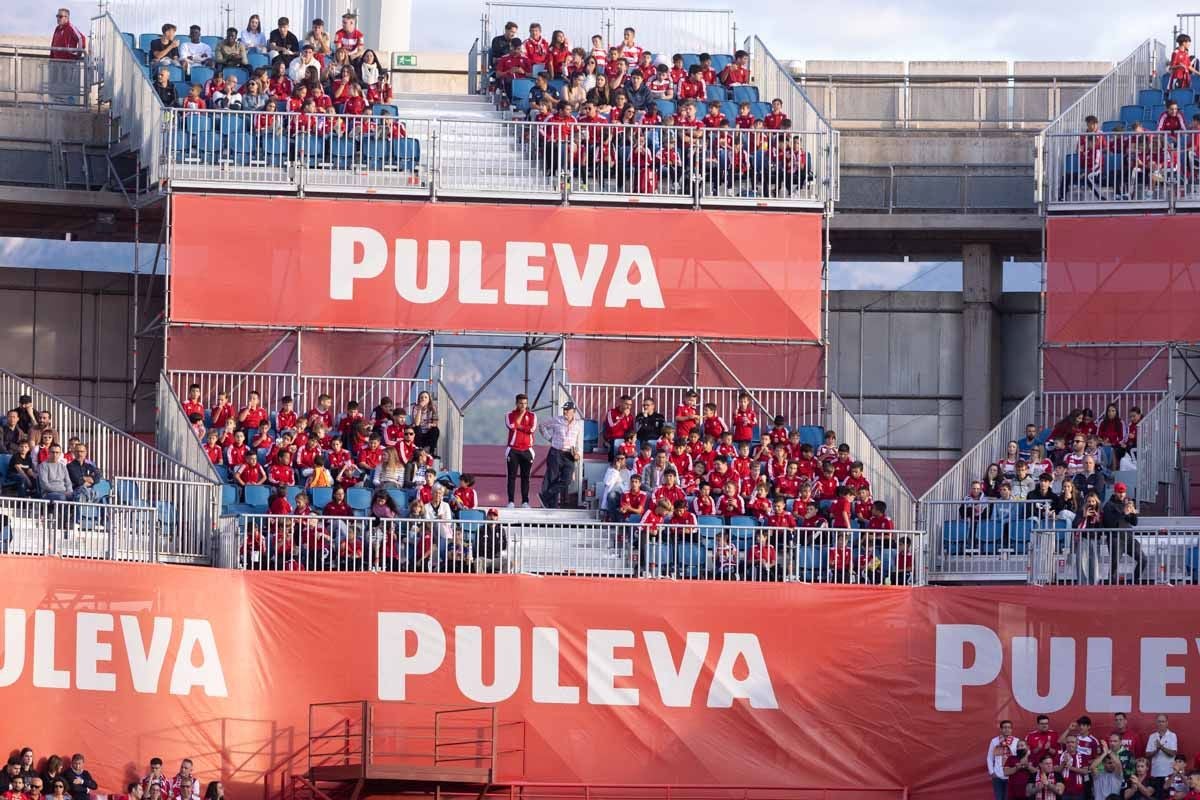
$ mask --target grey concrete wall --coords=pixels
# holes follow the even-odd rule
[[[50,270],[0,268],[0,336],[6,344],[0,356],[0,367],[32,379],[49,391],[111,423],[136,432],[154,431],[154,389],[161,364],[161,348],[156,341],[141,340],[142,354],[139,363],[150,363],[138,394],[150,393],[137,404],[136,425],[129,398],[130,366],[132,347],[130,318],[132,277],[128,275]],[[154,291],[151,300],[153,314],[162,308],[161,292]]]
[[[841,132],[841,159],[844,164],[1033,164],[1033,132],[1011,131],[987,131],[953,132],[880,130],[856,130]]]
[[[895,292],[835,291],[830,294],[830,384],[858,414],[867,431],[890,458],[956,460],[962,449],[975,443],[963,441],[963,405],[964,305],[960,292]],[[998,308],[1000,352],[999,410],[1000,415],[1035,388],[1037,380],[1037,295],[1030,293],[1009,293],[1002,296]]]

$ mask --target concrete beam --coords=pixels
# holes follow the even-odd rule
[[[965,78],[983,76],[1000,77],[1009,75],[1008,62],[1002,61],[911,61],[909,65],[909,76],[961,77]]]
[[[1014,77],[1047,77],[1060,78],[1064,76],[1077,77],[1094,77],[1098,80],[1114,68],[1112,62],[1098,61],[1015,61],[1013,65],[1012,73]]]
[[[804,74],[811,77],[818,76],[839,76],[846,75],[882,77],[903,76],[905,73],[905,61],[866,61],[844,60],[812,60],[803,63],[803,70]]]
[[[962,251],[963,271],[963,347],[962,370],[963,404],[963,450],[970,448],[985,435],[999,418],[1002,357],[998,307],[1002,292],[1003,261],[990,244],[965,244]]]

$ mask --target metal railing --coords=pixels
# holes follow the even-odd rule
[[[684,205],[818,207],[828,200],[830,131],[725,129],[631,124],[624,125],[452,119],[399,120],[393,117],[214,110],[198,111],[171,109],[162,151],[173,186],[180,188],[210,188],[214,186],[294,192],[363,192],[434,197],[543,199],[564,202],[636,202],[643,199]],[[407,136],[396,134],[402,124]]]
[[[180,482],[205,481],[206,477],[142,441],[71,405],[64,400],[5,370],[0,369],[0,406],[7,409],[17,407],[20,395],[31,396],[34,409],[48,412],[57,440],[65,445],[69,437],[76,436],[87,446],[89,459],[95,463],[102,476],[110,479],[117,475],[135,475],[158,480]]]
[[[1156,502],[1161,484],[1168,484],[1168,498],[1179,464],[1177,418],[1177,400],[1172,394],[1166,394],[1145,415],[1138,425],[1137,469],[1136,474],[1136,497],[1139,502],[1152,503]]]
[[[1173,32],[1172,43],[1179,34],[1186,34],[1191,38],[1193,43],[1197,42],[1197,37],[1200,36],[1200,14],[1194,13],[1179,13],[1177,16],[1177,22]]]
[[[1068,527],[1071,522],[1065,518],[1059,522],[1051,504],[1046,501],[971,499],[964,488],[957,500],[922,500],[923,527],[930,535],[930,573],[934,581],[1026,581],[1030,572],[1031,537],[1037,528]]]
[[[91,20],[91,52],[101,78],[99,101],[109,103],[111,115],[119,125],[120,135],[124,138],[129,149],[139,151],[141,165],[147,172],[148,185],[157,184],[162,176],[160,165],[163,135],[163,107],[132,48],[110,15],[106,13]]]
[[[989,465],[1004,457],[1008,442],[1022,438],[1026,427],[1035,418],[1037,397],[1036,393],[1030,393],[991,430],[969,450],[920,497],[920,509],[921,527],[935,534],[942,529],[945,522],[957,518],[957,514],[951,514],[946,504],[960,499],[966,495],[971,481],[981,479]],[[933,552],[937,552],[936,538]]]
[[[1036,530],[1033,534],[1031,582],[1039,585],[1196,584],[1200,581],[1200,531],[1193,529],[1170,529],[1146,531],[1135,528],[1114,529]]]
[[[827,119],[844,127],[888,126],[898,128],[943,127],[964,128],[1045,126],[1091,87],[1100,78],[1081,78],[968,75],[922,76],[897,74],[876,76],[791,73]]]
[[[784,415],[789,427],[822,424],[823,391],[818,389],[760,388],[659,385],[638,385],[587,383],[568,383],[563,388],[585,419],[596,420],[602,430],[608,411],[617,406],[621,396],[628,395],[633,399],[635,416],[644,400],[653,399],[658,409],[673,425],[675,408],[683,403],[687,392],[694,389],[699,395],[700,408],[709,402],[717,404],[717,413],[728,426],[732,426],[732,418],[739,404],[739,395],[744,391],[751,396],[752,404],[758,415],[760,433],[769,430],[774,415]]]
[[[285,16],[290,18],[292,31],[302,40],[309,29],[311,21],[317,17],[326,21],[326,28],[331,34],[339,28],[341,15],[347,11],[354,11],[359,4],[353,0],[231,0],[217,4],[206,0],[173,0],[168,6],[159,0],[104,0],[103,5],[124,31],[130,32],[136,37],[143,33],[158,33],[165,22],[175,22],[184,33],[190,24],[200,25],[205,35],[223,36],[228,27],[244,29],[251,14],[258,14],[262,21],[264,33],[269,33],[277,19]]]
[[[219,528],[220,510],[220,486],[212,482],[168,480],[143,477],[117,476],[113,481],[113,497],[119,504],[151,509],[155,512],[158,529],[157,551],[159,559],[181,563],[211,563],[213,556],[213,539]]]
[[[826,430],[836,432],[839,442],[848,444],[853,458],[864,465],[864,475],[870,483],[872,498],[887,502],[889,515],[899,529],[915,529],[917,525],[917,503],[910,490],[891,463],[876,446],[869,435],[865,432],[856,416],[848,410],[843,399],[837,393],[830,391],[828,397]]]
[[[822,199],[832,201],[839,200],[839,170],[840,148],[839,133],[833,128],[792,75],[756,35],[747,39],[745,48],[751,55],[751,80],[758,89],[760,100],[766,102],[781,99],[784,110],[796,130],[814,131],[819,134],[821,148],[812,151],[813,172],[824,189]]]
[[[159,560],[159,522],[154,508],[105,502],[50,501],[38,499],[0,497],[0,554],[50,556],[118,561],[154,562]]]
[[[841,164],[839,177],[841,190],[838,208],[844,210],[860,210],[890,213],[920,212],[931,211],[964,213],[987,212],[1035,212],[1036,206],[1029,189],[1033,182],[1034,166],[1029,164]]]
[[[486,73],[486,67],[483,62],[484,52],[481,48],[480,39],[476,38],[469,50],[467,56],[467,78],[468,82],[467,91],[472,95],[481,93],[483,89],[481,79]]]
[[[1044,197],[1047,208],[1055,210],[1091,210],[1117,207],[1155,209],[1193,208],[1200,205],[1200,131],[1189,130],[1176,133],[1159,131],[1059,134],[1045,135],[1043,139],[1044,159]],[[1145,126],[1152,127],[1158,120],[1149,120]],[[1194,125],[1189,118],[1183,124]]]
[[[463,469],[463,450],[465,431],[465,413],[440,378],[436,383],[437,390],[434,394],[439,420],[439,435],[438,452],[444,470],[459,471]],[[440,370],[444,376],[444,364]]]
[[[201,400],[209,414],[206,418],[206,425],[211,425],[211,413],[215,406],[219,394],[226,394],[234,415],[247,406],[251,391],[259,393],[262,406],[272,412],[279,408],[283,396],[294,397],[297,413],[304,413],[310,409],[304,406],[304,399],[300,395],[300,380],[295,373],[275,373],[229,372],[190,370],[168,370],[166,374],[175,395],[181,400],[186,399],[190,385],[199,385],[201,393]],[[316,396],[310,399],[315,406]],[[341,409],[335,408],[335,413],[340,413]]]
[[[72,59],[50,59],[50,46],[5,43],[0,42],[0,102],[8,102],[17,105],[56,105],[87,107],[89,103],[92,73],[86,50],[64,49],[79,57]]]
[[[1117,119],[1122,106],[1136,103],[1140,89],[1152,88],[1166,61],[1167,49],[1163,44],[1148,38],[1093,87],[1048,125],[1038,140],[1037,177],[1037,201],[1049,204],[1058,185],[1056,179],[1062,177],[1053,170],[1055,152],[1048,152],[1050,141],[1061,135],[1077,135],[1086,130],[1085,118],[1091,114],[1102,121]]]
[[[156,396],[156,445],[169,455],[195,472],[219,484],[221,480],[212,463],[205,453],[200,440],[183,410],[179,397],[187,397],[186,391],[180,395],[175,394],[166,373],[160,373]]]
[[[344,411],[351,400],[357,401],[363,414],[369,418],[372,410],[386,397],[392,401],[395,409],[407,412],[421,391],[428,391],[436,397],[437,393],[429,380],[409,378],[330,376],[301,375],[296,404],[303,402],[306,409],[315,406],[320,395],[327,394],[332,398],[332,408],[338,413]]]
[[[694,526],[661,525],[652,530],[638,523],[571,522],[496,522],[449,520],[375,519],[356,517],[244,515],[237,540],[238,566],[244,569],[465,573],[546,574],[606,577],[666,577],[724,581],[749,580],[896,585],[925,584],[926,536],[918,531],[790,529],[722,524],[718,517]]]
[[[1108,404],[1117,404],[1120,418],[1128,421],[1130,410],[1135,407],[1139,408],[1144,416],[1149,409],[1157,405],[1165,396],[1165,390],[1086,390],[1074,391],[1056,390],[1042,392],[1042,426],[1052,428],[1074,410],[1093,410],[1097,426],[1103,418]],[[1024,422],[1035,422],[1032,414]]]
[[[517,22],[519,36],[527,37],[529,24],[536,22],[542,26],[543,34],[548,40],[554,30],[563,30],[571,46],[590,50],[592,35],[602,35],[606,46],[620,44],[625,27],[636,29],[636,41],[651,52],[669,55],[675,52],[709,52],[713,54],[732,54],[736,48],[736,26],[732,10],[702,9],[675,10],[667,8],[599,5],[594,6],[525,2],[486,2],[482,19],[481,46],[486,51],[494,37],[503,35],[506,21]]]

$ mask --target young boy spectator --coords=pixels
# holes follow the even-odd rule
[[[365,35],[357,26],[357,17],[352,13],[346,12],[342,17],[342,27],[334,34],[333,45],[336,50],[346,51],[351,62],[357,62],[362,58],[366,51]]]
[[[734,55],[734,60],[725,66],[719,77],[721,84],[727,87],[732,87],[750,83],[749,54],[744,50],[737,50]]]
[[[168,65],[180,65],[180,43],[176,38],[176,26],[169,23],[163,25],[161,29],[162,33],[161,37],[151,41],[149,49],[151,64]]]
[[[701,53],[699,56],[699,64],[700,76],[706,86],[715,85],[718,83],[718,76],[716,72],[712,67],[712,56],[708,53]]]
[[[473,474],[467,473],[462,473],[459,479],[459,484],[452,493],[450,502],[455,511],[475,509],[477,505],[477,494],[474,487],[476,480]]]
[[[748,576],[751,580],[768,581],[778,580],[777,567],[777,553],[775,545],[771,541],[770,531],[760,530],[757,536],[757,543],[751,547],[747,557]]]
[[[739,485],[732,480],[724,484],[716,509],[717,515],[724,517],[726,524],[730,524],[730,517],[745,515],[746,509],[745,503],[739,492]]]
[[[300,45],[298,38],[289,30],[291,21],[286,17],[280,17],[277,22],[277,28],[272,30],[268,38],[268,50],[273,56],[273,63],[281,63],[288,66],[299,53]]]
[[[779,97],[772,100],[771,111],[763,116],[764,127],[769,130],[778,130],[784,127],[783,122],[790,122],[786,114],[783,110],[783,101]]]
[[[266,473],[258,463],[258,455],[254,450],[245,454],[245,461],[234,470],[233,475],[234,482],[243,487],[250,485],[264,485],[268,479]]]

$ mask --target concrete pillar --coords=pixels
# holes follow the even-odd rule
[[[1002,366],[998,307],[1001,299],[1003,265],[1001,259],[988,244],[968,244],[963,246],[963,343],[962,366],[963,404],[963,451],[970,450],[1000,419],[1001,377]]]
[[[386,53],[411,51],[412,0],[361,0],[358,5],[359,13],[359,25],[367,33],[367,47]]]

